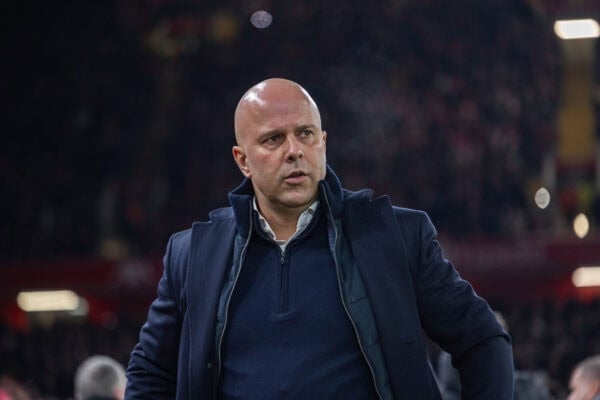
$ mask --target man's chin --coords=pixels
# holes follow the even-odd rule
[[[282,200],[281,203],[284,207],[292,209],[296,209],[307,208],[311,205],[316,198],[316,196],[302,195],[304,196],[291,196]]]

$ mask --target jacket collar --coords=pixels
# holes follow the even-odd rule
[[[250,180],[245,178],[240,185],[228,194],[229,201],[234,213],[237,223],[238,231],[243,237],[247,237],[250,227],[250,223],[252,216],[252,199],[254,195],[254,191]],[[325,179],[319,182],[319,196],[322,201],[322,205],[330,208],[334,218],[338,217],[342,214],[344,193],[339,180],[328,164],[327,166]]]

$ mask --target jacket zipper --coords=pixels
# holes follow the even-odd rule
[[[338,260],[337,258],[336,245],[338,241],[338,232],[328,198],[328,197],[324,189],[324,197],[327,205],[331,223],[334,231],[334,240],[333,257],[337,276],[339,292],[342,304],[347,316],[352,324],[357,341],[362,354],[369,368],[376,392],[380,400],[384,400],[378,387],[373,368],[370,361],[367,357],[359,336],[357,327],[348,310],[343,294]]]
[[[280,312],[285,314],[288,310],[288,283],[289,275],[288,277],[289,272],[285,261],[285,253],[283,250],[281,253],[280,265],[281,267],[281,295]]]
[[[216,400],[217,396],[220,377],[222,365],[221,364],[221,357],[222,343],[224,335],[226,330],[228,319],[228,313],[231,299],[237,283],[241,270],[245,256],[246,251],[249,244],[252,232],[253,226],[253,221],[252,208],[250,211],[250,223],[248,232],[248,236],[242,249],[240,255],[239,264],[238,269],[235,276],[233,286],[226,301],[225,308],[225,314],[224,318],[223,327],[218,341],[217,354],[217,374],[215,383],[216,387],[214,389],[215,396],[214,397]]]

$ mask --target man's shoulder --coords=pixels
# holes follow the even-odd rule
[[[206,228],[224,223],[235,223],[235,217],[231,207],[224,207],[211,211],[209,214],[209,219],[206,221],[197,221],[193,222],[191,227],[172,234],[170,241],[172,246],[176,248],[189,247],[193,233]]]
[[[424,218],[429,221],[429,216],[425,211],[417,209],[402,207],[393,205],[392,208],[397,218],[405,221],[420,222]]]
[[[209,214],[209,222],[218,222],[230,220],[234,220],[235,219],[235,215],[232,207],[223,207],[211,211]]]
[[[388,195],[373,198],[373,190],[369,189],[364,189],[357,191],[352,191],[343,189],[345,206],[351,208],[355,205],[361,205],[367,209],[375,211],[383,209],[391,209],[394,214],[398,219],[407,220],[419,220],[425,217],[428,219],[427,213],[421,210],[394,205]]]

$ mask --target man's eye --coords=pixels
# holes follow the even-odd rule
[[[279,135],[275,135],[267,137],[265,141],[268,143],[273,143],[278,142],[281,138],[281,136]]]
[[[304,130],[300,133],[304,136],[308,136],[313,134],[313,131],[309,129],[305,129],[307,130]]]

